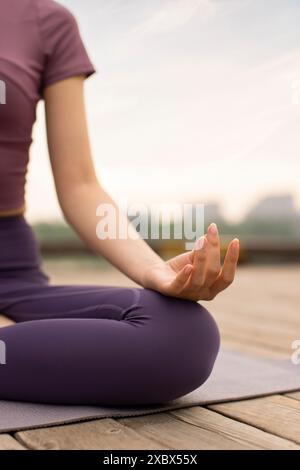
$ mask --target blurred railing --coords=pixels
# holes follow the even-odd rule
[[[241,247],[239,263],[285,262],[300,262],[300,239],[296,240],[285,240],[279,237],[240,237]],[[60,256],[65,257],[70,256],[87,255],[92,253],[79,239],[49,240],[40,240],[41,251],[44,256]],[[149,240],[148,243],[157,253],[165,259],[175,256],[185,251],[185,243],[181,240]],[[222,238],[221,249],[222,258],[224,257],[228,243],[233,237],[226,236]]]

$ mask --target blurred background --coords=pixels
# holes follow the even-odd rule
[[[229,239],[238,235],[241,241],[241,264],[296,263],[300,261],[300,150],[299,127],[300,105],[300,3],[296,0],[178,0],[61,0],[74,14],[78,21],[82,37],[97,73],[86,81],[86,101],[93,156],[99,178],[102,184],[117,201],[163,205],[165,209],[175,203],[205,204],[205,226],[213,221],[218,223],[224,249]],[[57,265],[63,261],[66,270],[69,262],[80,259],[81,266],[95,261],[70,228],[65,225],[57,202],[47,154],[43,103],[39,103],[27,190],[28,219],[32,223],[40,240],[44,257]],[[184,241],[173,240],[149,240],[155,250],[165,257],[184,250]],[[105,266],[104,260],[97,260],[98,265]]]

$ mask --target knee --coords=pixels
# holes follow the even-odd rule
[[[192,391],[204,383],[209,377],[213,369],[220,347],[220,333],[217,324],[215,320],[208,310],[201,305],[196,303],[195,307],[198,309],[198,314],[193,316],[194,320],[193,341],[191,341],[191,347],[188,353],[189,356],[186,361],[190,360],[190,374],[188,378],[190,379],[190,391]]]
[[[157,324],[157,337],[162,340],[157,342],[158,346],[155,355],[157,359],[156,364],[157,379],[152,383],[157,383],[156,395],[160,398],[157,401],[169,401],[191,392],[203,384],[211,374],[220,346],[220,335],[216,322],[206,308],[196,302],[172,298],[161,298],[160,319]]]
[[[201,386],[210,376],[220,348],[220,334],[216,322],[210,313],[201,305],[195,302],[191,302],[187,301],[184,306],[184,310],[181,314],[186,316],[184,324],[180,323],[180,330],[178,330],[177,340],[173,345],[174,361],[171,369],[174,386],[170,393],[173,399],[191,392]]]

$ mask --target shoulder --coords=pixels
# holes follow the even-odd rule
[[[77,22],[72,12],[55,0],[34,0],[38,8],[38,12],[40,36],[41,47],[43,54],[43,70],[42,87],[47,86],[57,81],[77,75],[83,75],[87,77],[94,73],[95,70],[83,43]]]
[[[70,10],[66,7],[55,0],[34,0],[38,9],[39,13],[44,17],[55,16],[66,18],[72,18],[74,17]]]
[[[72,12],[67,8],[54,0],[35,0],[37,9],[38,21],[41,33],[42,39],[46,44],[49,42],[51,43],[69,33],[78,30],[78,24]]]
[[[68,25],[72,26],[76,25],[76,20],[72,12],[67,8],[61,4],[54,0],[35,0],[37,8],[38,14],[38,19],[40,22],[42,27],[46,28],[50,28],[57,27],[57,25]]]

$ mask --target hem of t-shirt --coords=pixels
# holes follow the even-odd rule
[[[68,78],[79,75],[83,75],[85,79],[86,79],[97,72],[97,70],[92,66],[85,66],[79,65],[77,66],[69,69],[61,72],[61,73],[53,75],[53,76],[47,79],[47,81],[43,82],[42,87],[42,93],[45,88],[55,83]]]
[[[23,204],[19,206],[19,205],[11,207],[4,206],[0,206],[0,218],[2,217],[6,217],[10,216],[10,217],[14,216],[18,216],[24,214],[26,210],[26,205],[24,202]]]

